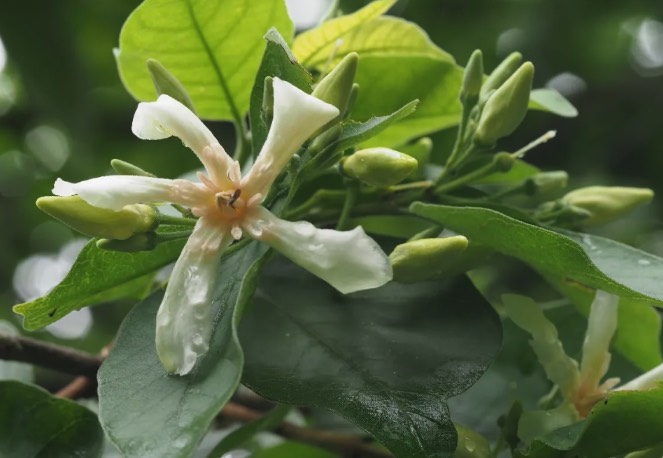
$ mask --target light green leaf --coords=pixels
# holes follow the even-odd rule
[[[96,247],[95,240],[91,240],[81,251],[67,276],[48,295],[30,302],[16,305],[13,310],[25,317],[23,325],[26,330],[36,330],[55,322],[69,313],[84,307],[122,298],[142,298],[151,282],[152,274],[176,259],[184,246],[186,239],[178,239],[161,243],[153,251],[130,253],[104,250]],[[170,226],[168,231],[183,230],[178,226]]]
[[[420,102],[415,113],[391,126],[388,130],[366,142],[366,146],[377,146],[394,147],[404,143],[413,138],[456,125],[460,120],[461,106],[458,96],[462,79],[463,70],[448,60],[426,56],[404,54],[380,56],[374,55],[361,58],[356,80],[360,87],[357,100],[351,115],[353,119],[364,121],[374,116],[393,112],[412,100],[418,99]]]
[[[12,381],[0,381],[0,453],[1,457],[31,457],[42,458],[100,457],[103,449],[104,435],[95,414],[74,402],[64,399],[54,397],[41,388]]]
[[[153,100],[157,96],[146,64],[147,58],[155,58],[177,78],[187,90],[200,117],[206,119],[234,119],[248,112],[250,93],[265,45],[263,37],[270,27],[277,27],[287,40],[293,35],[293,27],[283,0],[146,0],[136,8],[126,21],[121,31],[119,49],[116,54],[121,79],[129,92],[138,100]]]
[[[297,36],[293,44],[293,52],[304,66],[315,67],[328,61],[335,52],[338,40],[345,40],[348,35],[352,33],[358,28],[383,14],[394,4],[397,0],[378,0],[353,13],[326,21],[316,28],[309,30]]]
[[[553,89],[534,89],[530,95],[530,108],[533,109],[544,111],[564,117],[576,117],[578,113],[577,109],[565,98],[557,91]]]
[[[399,458],[432,458],[452,456],[456,446],[456,430],[449,416],[446,399],[465,390],[478,379],[499,351],[501,328],[495,312],[465,277],[458,277],[454,283],[434,282],[406,286],[394,283],[381,288],[343,296],[328,285],[287,261],[278,260],[262,276],[251,311],[244,317],[240,330],[241,341],[246,354],[246,364],[243,382],[264,396],[285,403],[327,408],[347,418],[373,435]]]
[[[267,246],[252,241],[224,256],[214,302],[209,305],[214,308],[213,316],[218,317],[209,351],[188,376],[171,376],[167,374],[157,357],[155,346],[156,313],[161,301],[161,294],[156,294],[136,306],[125,319],[114,347],[98,372],[101,423],[110,439],[126,457],[157,456],[161,458],[189,456],[221,408],[234,392],[239,382],[243,363],[243,356],[235,330],[244,307],[253,292],[257,275],[264,260]]]
[[[663,306],[663,293],[659,286],[663,273],[663,259],[608,239],[565,231],[558,232],[515,219],[493,210],[485,208],[440,206],[415,203],[411,208],[415,214],[430,219],[467,237],[470,241],[488,246],[504,254],[520,259],[556,283],[564,286],[563,293],[572,288],[591,294],[596,288],[621,296],[625,301],[620,309],[617,336],[615,346],[623,354],[644,369],[648,369],[659,360],[658,343],[659,321],[652,312],[642,309],[650,304]],[[640,335],[634,328],[639,320],[644,320]],[[648,349],[642,347],[648,345],[653,347]],[[637,304],[629,308],[627,304]]]
[[[586,420],[567,427],[561,428],[533,442],[529,450],[515,454],[519,457],[540,458],[562,458],[569,457],[608,458],[663,444],[663,418],[660,414],[663,408],[663,386],[659,384],[657,388],[646,391],[620,391],[611,393],[605,400],[596,405]]]

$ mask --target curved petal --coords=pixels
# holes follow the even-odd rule
[[[198,358],[207,352],[214,323],[211,304],[215,281],[218,275],[221,252],[233,240],[216,227],[206,223],[205,219],[201,217],[175,265],[156,319],[156,347],[158,355],[165,369],[170,373],[185,375],[192,370]]]
[[[597,289],[595,297],[590,309],[584,343],[580,367],[581,385],[586,390],[595,390],[598,386],[600,381],[608,370],[610,364],[611,356],[609,349],[611,341],[617,327],[618,307],[619,297]]]
[[[203,187],[187,181],[138,176],[118,175],[110,175],[91,179],[75,183],[67,182],[58,178],[55,183],[52,191],[55,196],[69,196],[77,194],[84,200],[90,204],[97,207],[118,210],[127,205],[139,203],[162,202],[170,202],[192,207],[200,205],[207,196]]]
[[[350,231],[340,231],[325,229],[319,229],[307,222],[288,222],[277,217],[263,207],[259,207],[254,217],[250,217],[243,227],[251,236],[268,244],[301,266],[327,282],[341,292],[346,294],[357,291],[379,287],[392,279],[392,269],[388,258],[375,241],[366,235],[362,228],[358,227]]]
[[[211,132],[197,116],[183,104],[168,95],[163,94],[154,102],[144,102],[139,104],[134,116],[132,124],[132,132],[139,138],[149,140],[163,139],[172,136],[179,137],[185,145],[194,151],[210,174],[224,176],[232,160],[225,151]]]
[[[315,131],[339,115],[339,110],[334,106],[318,99],[306,93],[289,83],[278,78],[273,78],[274,98],[273,120],[266,140],[254,164],[249,173],[242,182],[242,187],[247,193],[252,195],[260,193],[264,196],[278,175],[301,146]]]

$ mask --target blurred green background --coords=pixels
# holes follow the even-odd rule
[[[50,194],[52,183],[59,175],[73,182],[109,172],[109,160],[116,157],[135,163],[159,176],[173,177],[197,167],[194,155],[185,153],[179,141],[147,142],[136,139],[129,130],[136,103],[124,90],[118,78],[112,51],[124,19],[139,4],[139,0],[66,0],[58,2],[26,0],[19,2],[0,2],[0,37],[5,51],[0,53],[0,207],[3,217],[0,227],[0,317],[19,323],[10,310],[13,304],[44,294],[66,271],[80,243],[76,235],[37,210],[33,203],[38,196]],[[574,186],[592,184],[647,186],[663,197],[663,183],[659,178],[663,165],[663,3],[658,0],[586,2],[567,0],[482,0],[478,1],[400,0],[390,13],[419,23],[437,44],[454,55],[461,66],[476,47],[484,51],[486,69],[491,69],[507,54],[517,49],[536,65],[535,86],[553,86],[572,100],[581,113],[577,119],[565,119],[532,112],[514,136],[500,145],[507,149],[519,147],[551,128],[559,131],[557,139],[532,152],[528,159],[546,169],[568,169]],[[93,309],[94,332],[83,335],[92,322],[88,311],[41,338],[74,340],[69,344],[95,351],[109,341],[129,303]],[[657,199],[652,207],[642,210],[626,223],[617,223],[602,231],[663,256],[663,199]],[[302,25],[324,9],[325,0],[293,0],[288,2]],[[449,147],[454,132],[444,132],[433,136],[437,155]],[[223,143],[232,148],[233,132],[226,124],[211,125]],[[341,0],[344,11],[353,11],[369,1]]]

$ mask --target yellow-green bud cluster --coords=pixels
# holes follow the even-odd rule
[[[460,98],[461,102],[467,107],[471,107],[475,105],[479,99],[483,81],[483,61],[482,52],[479,50],[475,50],[470,57],[464,72],[462,86],[461,84]]]
[[[354,178],[366,184],[377,187],[387,187],[398,183],[402,181],[418,169],[418,165],[417,160],[412,157],[394,150],[386,148],[377,147],[358,151],[343,160],[341,164],[341,168],[344,174],[352,178]]]
[[[78,195],[64,197],[52,196],[42,197],[37,200],[37,205],[41,210],[75,230],[87,236],[109,239],[123,240],[128,239],[135,234],[147,232],[154,230],[159,222],[157,210],[152,206],[141,204],[128,205],[117,211],[91,206]]]
[[[567,194],[561,199],[562,203],[586,213],[588,216],[582,220],[582,224],[587,226],[600,225],[610,222],[619,218],[630,211],[639,206],[650,202],[654,196],[654,192],[649,188],[617,187],[591,186],[575,190]]]

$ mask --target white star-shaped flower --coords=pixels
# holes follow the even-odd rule
[[[136,176],[106,176],[75,183],[57,180],[52,193],[61,196],[78,195],[91,205],[117,210],[131,203],[168,202],[187,206],[199,218],[192,233],[175,265],[157,316],[156,345],[159,358],[168,372],[184,375],[191,371],[199,357],[207,352],[214,323],[211,304],[222,252],[231,243],[244,235],[263,241],[342,292],[347,293],[380,286],[392,279],[392,269],[388,258],[376,243],[360,227],[344,232],[317,228],[307,222],[288,222],[277,217],[261,204],[270,187],[292,157],[311,135],[338,115],[338,109],[300,90],[287,82],[273,78],[274,98],[273,120],[267,138],[251,170],[242,178],[239,164],[228,155],[205,125],[185,106],[167,95],[161,95],[156,102],[140,103],[134,117],[132,130],[139,138],[152,140],[176,136],[195,152],[204,166],[206,173],[199,173],[200,182]]]

